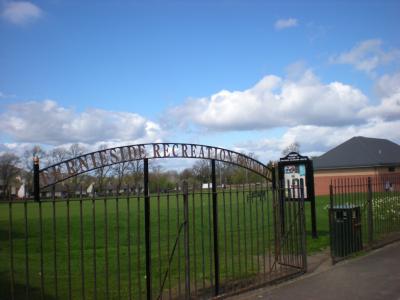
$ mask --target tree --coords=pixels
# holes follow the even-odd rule
[[[20,160],[15,154],[9,153],[5,153],[1,155],[0,156],[0,182],[2,189],[2,195],[4,199],[10,186],[12,182],[16,180],[16,177],[20,174],[20,170],[17,166]]]
[[[298,142],[294,142],[292,143],[282,150],[282,155],[285,156],[292,152],[296,152],[299,153],[300,151],[300,144]]]
[[[137,178],[141,178],[141,176],[143,168],[143,164],[141,160],[139,161],[130,161],[118,163],[112,166],[111,167],[112,173],[116,180],[116,187],[117,191],[119,191],[124,183],[127,184],[133,183],[133,185],[137,185],[135,184],[140,180]]]
[[[32,148],[25,150],[22,157],[23,159],[24,168],[31,173],[32,173],[33,169],[33,160],[34,156],[39,158],[39,163],[45,164],[46,165],[47,154],[45,150],[41,148],[42,147],[38,145],[34,145]]]
[[[206,183],[210,181],[211,168],[210,167],[210,161],[206,160],[199,160],[192,166],[193,173],[197,180],[201,183]]]
[[[111,171],[116,180],[116,189],[117,193],[119,192],[122,186],[123,181],[125,173],[127,172],[130,166],[128,162],[121,162],[123,163],[118,163],[112,166],[111,167]]]
[[[106,183],[107,174],[111,171],[111,167],[109,166],[104,166],[96,169],[94,172],[97,179],[97,190],[101,192],[103,190]],[[99,150],[104,150],[108,148],[107,144],[101,144],[98,149]]]
[[[193,172],[193,169],[191,168],[186,168],[180,172],[179,175],[179,181],[183,181],[186,180],[190,186],[194,186],[197,182],[196,178]]]
[[[48,161],[48,157],[46,152],[42,147],[38,145],[34,145],[33,147],[26,150],[24,152],[22,156],[22,165],[26,172],[24,172],[24,177],[26,185],[27,185],[26,190],[28,193],[32,190],[29,188],[33,186],[33,159],[34,157],[38,157],[40,166],[45,166],[49,164]]]
[[[84,147],[77,143],[75,143],[70,146],[67,153],[68,153],[68,158],[74,158],[81,155],[86,151],[85,147]]]
[[[219,184],[220,185],[229,183],[230,176],[233,165],[229,164],[230,163],[218,162],[216,166],[216,171],[217,181]]]
[[[71,145],[66,152],[66,158],[64,159],[74,158],[79,156],[85,153],[86,149],[84,147],[77,143],[75,143]],[[71,178],[69,181],[72,185],[74,192],[75,193],[79,191],[79,190],[78,186],[82,184],[82,176],[78,175]]]
[[[151,170],[149,176],[149,184],[150,192],[159,192],[164,189],[167,188],[167,178],[163,172],[163,168],[161,165],[157,164],[152,164],[151,166]]]
[[[68,155],[68,150],[65,148],[61,147],[57,147],[55,148],[49,152],[48,159],[49,164],[56,164],[61,162],[67,159]]]
[[[261,181],[260,180],[260,176],[254,172],[243,167],[235,166],[230,166],[225,173],[226,183],[235,184],[252,183]],[[252,152],[246,153],[245,152],[241,152],[241,154],[251,158],[255,160],[259,160],[256,154]]]

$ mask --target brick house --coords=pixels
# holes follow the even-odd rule
[[[398,179],[400,176],[400,145],[386,139],[370,138],[358,136],[350,139],[327,152],[319,157],[313,159],[315,195],[325,195],[329,194],[329,186],[332,180],[344,178],[363,178],[371,177],[378,181],[378,185],[385,189],[393,189],[399,185]]]

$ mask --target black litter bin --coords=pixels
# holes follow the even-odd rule
[[[361,219],[360,206],[344,205],[335,206],[329,210],[330,218],[331,242],[331,251],[333,256],[338,257],[345,257],[352,253],[362,250],[362,242]]]

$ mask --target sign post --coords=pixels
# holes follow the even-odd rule
[[[313,163],[307,156],[303,156],[296,152],[292,152],[279,160],[278,165],[278,178],[280,186],[291,195],[283,194],[283,202],[288,195],[292,199],[297,199],[304,198],[304,201],[310,202],[311,210],[312,237],[317,239],[316,215],[314,184]]]

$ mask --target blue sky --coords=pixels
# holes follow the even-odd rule
[[[257,153],[264,160],[277,158],[284,147],[295,141],[299,142],[303,153],[314,154],[321,153],[354,135],[365,135],[387,138],[400,143],[400,111],[400,1],[68,1],[60,0],[28,1],[1,1],[0,5],[0,115],[0,150],[15,149],[37,143],[52,147],[78,142],[90,148],[104,142],[111,145],[149,141],[181,141],[205,143]]]

